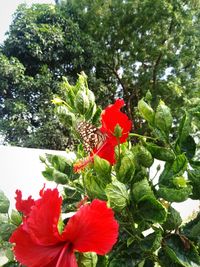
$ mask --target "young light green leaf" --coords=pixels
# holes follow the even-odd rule
[[[148,105],[143,99],[139,101],[138,104],[138,108],[141,115],[144,119],[152,125],[153,125],[155,114],[154,110],[152,109],[150,105]]]
[[[173,119],[170,111],[169,107],[165,105],[163,101],[160,101],[159,105],[158,106],[155,114],[155,118],[154,123],[155,121],[155,126],[159,129],[164,133],[165,133],[166,137],[168,137],[169,131],[171,128]]]

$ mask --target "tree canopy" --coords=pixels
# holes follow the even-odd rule
[[[62,77],[65,76],[71,82],[75,82],[78,73],[84,70],[88,78],[89,87],[96,95],[97,103],[104,107],[116,97],[123,97],[127,104],[125,108],[128,115],[134,122],[134,131],[141,133],[146,131],[145,124],[138,113],[137,106],[139,100],[143,97],[156,108],[161,98],[170,107],[176,120],[187,108],[193,119],[192,124],[194,132],[198,132],[200,95],[199,88],[200,78],[199,57],[200,52],[199,7],[199,1],[161,0],[154,1],[146,0],[123,1],[119,0],[109,1],[98,0],[94,1],[86,0],[70,0],[52,5],[34,5],[30,7],[21,4],[16,12],[6,40],[1,48],[0,85],[0,111],[1,117],[0,128],[6,142],[23,146],[62,149],[71,143],[68,136],[68,131],[61,126],[53,114],[51,101],[53,95],[62,94]]]

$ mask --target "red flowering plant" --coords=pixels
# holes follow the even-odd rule
[[[171,135],[173,118],[169,109],[161,100],[155,111],[145,99],[139,101],[137,111],[140,115],[139,119],[145,121],[150,137],[131,132],[133,126],[131,121],[123,110],[125,104],[123,99],[117,99],[102,111],[96,104],[93,92],[88,89],[86,74],[80,74],[76,85],[70,85],[66,79],[62,83],[64,100],[57,96],[54,100],[56,114],[61,122],[74,134],[76,152],[65,157],[47,154],[39,159],[45,164],[45,169],[42,174],[47,180],[56,182],[60,189],[41,189],[39,198],[35,201],[31,196],[23,201],[21,190],[16,191],[16,207],[17,211],[13,211],[8,223],[0,223],[0,235],[3,241],[8,243],[14,254],[14,259],[11,258],[8,266],[19,266],[18,263],[28,267],[68,267],[72,266],[87,267],[118,267],[125,266],[134,267],[159,266],[163,267],[174,266],[200,266],[199,243],[198,233],[199,225],[199,216],[188,224],[183,225],[179,212],[172,206],[172,202],[182,202],[190,198],[199,199],[198,166],[199,162],[195,159],[195,142],[190,133],[191,118],[186,112],[177,128]],[[9,204],[5,196],[0,194],[0,212],[7,212]],[[152,178],[152,168],[155,172],[154,159],[163,161],[163,169],[158,164],[157,169]]]
[[[101,116],[101,127],[97,130],[92,133],[94,136],[95,134],[98,142],[98,133],[99,137],[103,139],[100,144],[101,145],[94,146],[88,158],[75,164],[73,170],[78,171],[86,166],[88,163],[93,161],[95,154],[101,158],[107,160],[112,166],[116,162],[115,155],[115,147],[120,144],[126,142],[129,133],[131,129],[132,124],[130,120],[128,119],[127,115],[119,110],[125,105],[123,99],[117,99],[114,104],[110,105],[103,110]],[[90,142],[87,131],[91,131],[89,127],[86,123],[85,130],[87,135],[86,137],[86,141]],[[83,135],[84,136],[85,132]]]
[[[118,234],[118,224],[114,217],[113,211],[107,207],[106,202],[96,199],[89,204],[82,205],[62,229],[58,228],[61,212],[62,197],[60,197],[57,189],[48,189],[46,190],[41,190],[39,199],[35,201],[29,198],[28,200],[22,200],[20,191],[17,191],[16,206],[23,214],[23,222],[12,234],[10,238],[10,242],[14,243],[14,253],[17,260],[25,266],[34,267],[48,267],[52,266],[59,267],[74,267],[78,266],[74,251],[85,252],[95,252],[101,255],[108,253],[116,242]]]

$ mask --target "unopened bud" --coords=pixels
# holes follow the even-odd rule
[[[118,138],[120,138],[122,135],[123,130],[118,123],[115,127],[114,132],[114,136]]]

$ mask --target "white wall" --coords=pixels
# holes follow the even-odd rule
[[[57,185],[53,182],[49,182],[45,180],[41,173],[45,168],[44,164],[40,162],[39,156],[46,153],[55,154],[59,154],[67,157],[67,153],[64,151],[46,150],[25,148],[6,146],[0,146],[0,189],[4,191],[4,192],[11,202],[11,207],[14,208],[15,206],[15,193],[16,189],[22,190],[23,196],[25,198],[31,195],[36,198],[38,198],[38,194],[44,183],[46,183],[46,187],[54,187]]]

